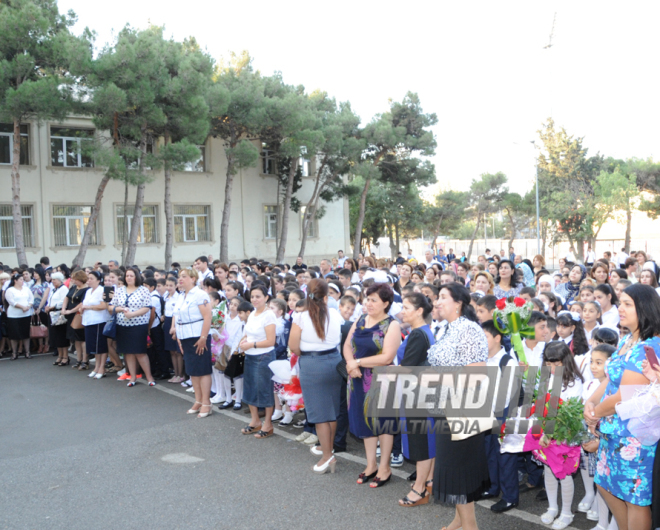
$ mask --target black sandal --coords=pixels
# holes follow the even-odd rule
[[[385,485],[389,482],[392,477],[392,473],[390,473],[390,475],[385,479],[381,479],[380,477],[376,476],[370,484],[371,489],[372,488],[378,488]]]
[[[421,494],[412,488],[411,487],[411,491],[420,497],[417,501],[411,501],[407,495],[399,501],[399,505],[403,507],[413,507],[429,503],[429,494],[426,488],[423,490],[423,494]]]
[[[378,471],[376,469],[376,471],[368,475],[367,476],[364,472],[359,474],[357,484],[359,485],[364,484],[368,482],[375,477],[376,477]]]
[[[243,435],[247,435],[252,434],[256,431],[260,430],[261,429],[261,425],[259,426],[255,426],[255,427],[248,425],[248,426],[242,429],[241,432]]]

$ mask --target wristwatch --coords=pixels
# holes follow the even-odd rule
[[[357,359],[355,360],[357,365],[359,366],[361,362],[361,359]]]

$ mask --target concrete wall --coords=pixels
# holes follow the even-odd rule
[[[32,266],[43,255],[49,255],[52,264],[71,263],[78,250],[77,246],[54,246],[52,205],[92,205],[103,173],[101,168],[70,168],[52,167],[50,151],[50,125],[93,128],[91,121],[85,118],[71,118],[64,124],[47,122],[40,124],[30,123],[30,165],[21,167],[21,203],[34,205],[34,246],[27,248],[28,261]],[[274,260],[276,252],[275,240],[264,238],[264,205],[276,205],[277,182],[273,175],[263,175],[261,159],[256,167],[241,171],[235,178],[232,193],[229,250],[231,260],[255,257]],[[220,223],[223,210],[226,167],[223,140],[210,138],[205,143],[206,172],[175,172],[172,181],[172,204],[210,205],[211,242],[174,242],[173,260],[182,263],[190,263],[199,255],[219,256]],[[318,237],[307,240],[306,263],[315,263],[322,258],[336,255],[339,248],[349,253],[348,203],[345,199],[326,205],[326,215],[318,221]],[[122,182],[111,181],[106,188],[98,221],[99,242],[97,246],[90,246],[84,264],[113,259],[121,260],[121,245],[116,243],[115,206],[124,203],[124,186]],[[136,259],[138,265],[162,265],[164,261],[165,222],[163,205],[164,195],[164,177],[162,171],[152,171],[153,181],[146,186],[145,204],[158,205],[158,243],[138,245]],[[293,263],[300,249],[302,227],[301,214],[290,211],[289,230],[286,248],[286,262]],[[11,165],[0,165],[0,204],[11,204]],[[0,248],[0,261],[11,266],[16,264],[15,248]],[[304,204],[312,193],[314,180],[306,177],[298,196]],[[136,187],[129,189],[129,204],[135,201]]]

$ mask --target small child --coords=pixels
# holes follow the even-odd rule
[[[339,307],[339,311],[341,316],[343,320],[342,325],[348,322],[352,322],[351,319],[356,307],[356,302],[354,298],[348,295],[344,295],[340,300]]]
[[[172,319],[175,306],[179,298],[179,294],[177,291],[177,282],[176,278],[169,276],[166,281],[165,286],[166,292],[163,297],[165,301],[163,329],[164,335],[164,347],[170,354],[174,372],[174,376],[167,381],[170,383],[180,383],[185,382],[183,357],[178,344],[172,337],[170,333],[172,325]]]
[[[269,301],[269,309],[276,315],[276,339],[275,348],[276,360],[284,360],[288,359],[288,340],[291,328],[292,320],[283,318],[287,308],[287,304],[282,300],[276,298]],[[284,407],[280,398],[280,393],[283,389],[283,385],[279,383],[274,383],[275,405],[271,420],[276,423],[281,420],[280,424],[286,426],[292,424],[293,414],[285,403]]]
[[[591,285],[584,285],[580,287],[579,296],[579,301],[584,303],[592,301],[595,299],[594,291],[594,287]]]
[[[553,530],[562,530],[571,524],[574,518],[571,508],[574,492],[574,482],[571,474],[562,479],[557,479],[550,468],[546,465],[544,471],[545,486],[548,498],[549,508],[541,517],[541,521],[545,524],[552,524]],[[566,400],[573,397],[582,398],[584,380],[574,360],[573,355],[565,342],[560,340],[547,343],[543,352],[543,364],[550,367],[552,376],[548,388],[551,388],[556,368],[563,366],[561,399]],[[562,495],[562,514],[557,518],[559,512],[558,505],[558,481],[561,485]]]
[[[304,300],[305,294],[302,290],[297,289],[290,292],[289,297],[287,303],[289,310],[288,316],[290,317],[295,310],[296,305],[299,300]]]
[[[590,341],[595,330],[599,328],[602,323],[601,314],[602,316],[602,310],[599,303],[595,301],[584,303],[584,307],[582,315],[583,324],[587,340]]]
[[[230,304],[230,309],[227,330],[229,337],[226,342],[230,345],[230,359],[228,363],[232,361],[232,356],[238,351],[238,347],[243,336],[244,327],[247,320],[254,308],[250,303],[245,301],[239,302],[239,298],[233,298]],[[227,401],[218,407],[221,409],[227,409],[233,405],[234,410],[240,410],[242,407],[243,383],[243,376],[242,374],[233,378],[233,379],[224,374],[225,393]],[[233,381],[235,392],[232,401],[231,386]],[[235,309],[238,319],[238,323],[233,313]]]
[[[212,311],[211,330],[215,330],[219,332],[224,328],[226,319],[227,304],[223,297],[216,291],[212,290],[208,292],[212,307]],[[216,394],[210,399],[211,403],[218,404],[227,401],[227,396],[225,391],[224,376],[223,372],[217,369],[214,364],[212,367],[212,385],[211,392]],[[215,341],[218,334],[211,341]],[[220,351],[219,355],[223,355]]]
[[[597,464],[598,439],[594,436],[588,441],[582,444],[582,448],[580,464],[580,471],[585,487],[585,497],[580,501],[577,510],[586,513],[589,520],[598,520],[598,529],[608,529],[609,510],[603,498],[594,490],[594,480]],[[599,344],[592,349],[590,369],[593,379],[584,385],[582,398],[585,403],[607,377],[605,369],[610,357],[617,348],[607,344]]]
[[[353,314],[350,321],[356,321],[362,315],[361,294],[361,290],[359,286],[353,286],[347,289],[346,289],[344,294],[347,296],[350,296],[354,298],[356,302],[356,306]]]

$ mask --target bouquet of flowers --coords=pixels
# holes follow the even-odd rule
[[[522,343],[522,337],[534,339],[535,331],[533,327],[527,326],[534,308],[533,304],[520,297],[509,297],[497,300],[493,318],[494,324],[499,331],[505,335],[510,335],[512,345],[520,361],[524,363],[527,362]]]
[[[213,307],[212,311],[211,328],[210,332],[211,336],[211,342],[212,362],[214,363],[220,358],[225,344],[228,338],[228,335],[225,329],[226,307],[226,301],[222,301],[219,305]]]
[[[530,411],[530,416],[535,414],[540,421],[529,430],[526,436],[523,451],[532,451],[536,457],[550,467],[556,477],[560,479],[571,474],[578,468],[580,459],[580,446],[587,438],[587,432],[583,419],[583,411],[584,407],[580,398],[576,397],[565,400],[547,393],[543,410],[540,415],[536,413],[536,403]],[[549,434],[544,431],[548,421],[554,421],[554,431]],[[555,418],[548,418],[548,412],[556,402],[557,414]]]

